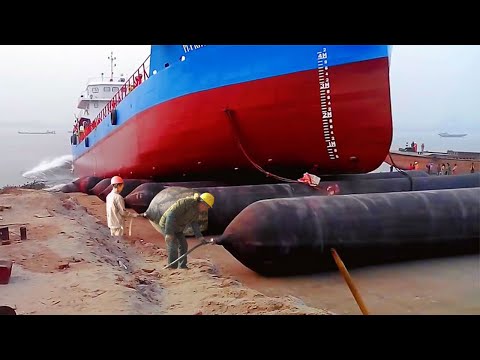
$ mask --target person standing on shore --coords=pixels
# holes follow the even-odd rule
[[[452,173],[451,165],[448,163],[447,164],[446,175],[451,175]]]
[[[107,195],[106,200],[106,206],[107,224],[110,229],[112,236],[123,236],[124,232],[124,225],[126,217],[136,217],[140,216],[136,213],[131,213],[125,209],[125,203],[124,199],[120,194],[123,189],[124,185],[123,179],[119,176],[115,176],[111,178],[111,183],[113,187],[111,192]]]
[[[433,164],[432,163],[428,163],[427,165],[426,163],[427,172],[430,176],[432,168]]]

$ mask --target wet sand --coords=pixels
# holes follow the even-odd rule
[[[466,257],[435,260],[428,260],[350,270],[351,275],[368,309],[371,314],[423,314],[427,315],[442,314],[480,314],[480,268],[478,256],[464,256]],[[286,279],[265,279],[246,272],[237,274],[236,278],[248,286],[269,295],[291,294],[300,298],[307,304],[314,307],[320,305],[338,314],[362,314],[346,284],[339,273],[332,273],[314,276],[292,278]]]
[[[480,258],[478,254],[466,256],[415,261],[354,269],[349,271],[370,313],[377,314],[480,314]],[[349,314],[356,315],[361,313],[348,287],[339,272],[334,272],[316,275],[285,278],[266,278],[258,275],[244,266],[221,246],[206,245],[190,254],[189,259],[205,259],[214,264],[221,276],[236,280],[248,287],[269,296],[292,296],[300,298],[308,306],[323,308],[338,314]],[[164,244],[163,237],[144,219],[135,219],[132,228],[132,235],[163,248]],[[105,204],[94,196],[76,194],[75,197],[79,203],[86,207],[90,213],[105,224]],[[198,243],[195,239],[189,239],[189,246],[193,247]]]
[[[480,314],[480,259],[478,255],[415,261],[354,269],[349,272],[368,309],[371,314]],[[271,296],[292,295],[301,299],[309,306],[320,306],[338,314],[360,315],[361,312],[340,272],[335,272],[306,276],[275,278],[262,277],[245,267],[221,247],[202,247],[191,255],[208,258],[217,265],[222,273],[241,282],[249,287]]]

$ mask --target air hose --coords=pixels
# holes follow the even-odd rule
[[[211,244],[215,244],[215,242],[213,238],[208,241],[204,241],[198,244],[192,248],[184,254],[179,257],[175,260],[163,267],[163,269],[166,269],[171,266],[175,264],[182,259],[192,252],[196,249],[204,245]]]
[[[393,166],[394,166],[396,170],[400,172],[402,174],[408,177],[409,178],[410,186],[410,191],[413,191],[413,178],[407,173],[403,170],[398,168],[394,162],[392,157],[389,151],[389,156]]]

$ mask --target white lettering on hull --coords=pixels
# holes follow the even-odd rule
[[[182,45],[184,53],[186,54],[187,53],[196,50],[205,46],[207,45]]]
[[[328,63],[328,58],[327,49],[323,47],[323,51],[317,52],[318,71],[320,90],[320,98],[322,113],[322,121],[325,141],[328,154],[330,160],[334,160],[339,158],[337,146],[334,131],[334,120],[332,107],[331,90],[331,85],[329,80]]]

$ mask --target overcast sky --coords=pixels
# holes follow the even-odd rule
[[[128,77],[143,61],[149,55],[150,45],[94,45],[48,46],[44,45],[30,46],[12,46],[0,45],[0,106],[1,112],[0,125],[10,123],[22,128],[35,120],[51,127],[62,127],[69,128],[73,121],[78,97],[85,87],[88,78],[100,76],[102,71],[109,75],[110,64],[108,58],[112,50],[117,58],[116,74],[122,72]],[[396,131],[448,131],[471,132],[480,131],[479,99],[480,73],[478,69],[480,62],[480,46],[449,46],[401,45],[393,47],[390,76],[394,125]]]
[[[399,131],[427,131],[480,132],[479,94],[480,84],[480,45],[449,45],[437,46],[411,45],[393,46],[390,74],[394,128]]]
[[[110,52],[113,51],[116,62],[115,74],[124,73],[128,78],[143,62],[150,53],[150,45],[30,45],[26,46],[16,45],[0,45],[0,77],[1,81],[0,92],[0,124],[11,123],[19,125],[23,127],[36,121],[51,127],[70,128],[74,120],[74,114],[78,114],[77,101],[89,78],[100,77],[103,71],[107,76],[110,72]]]

